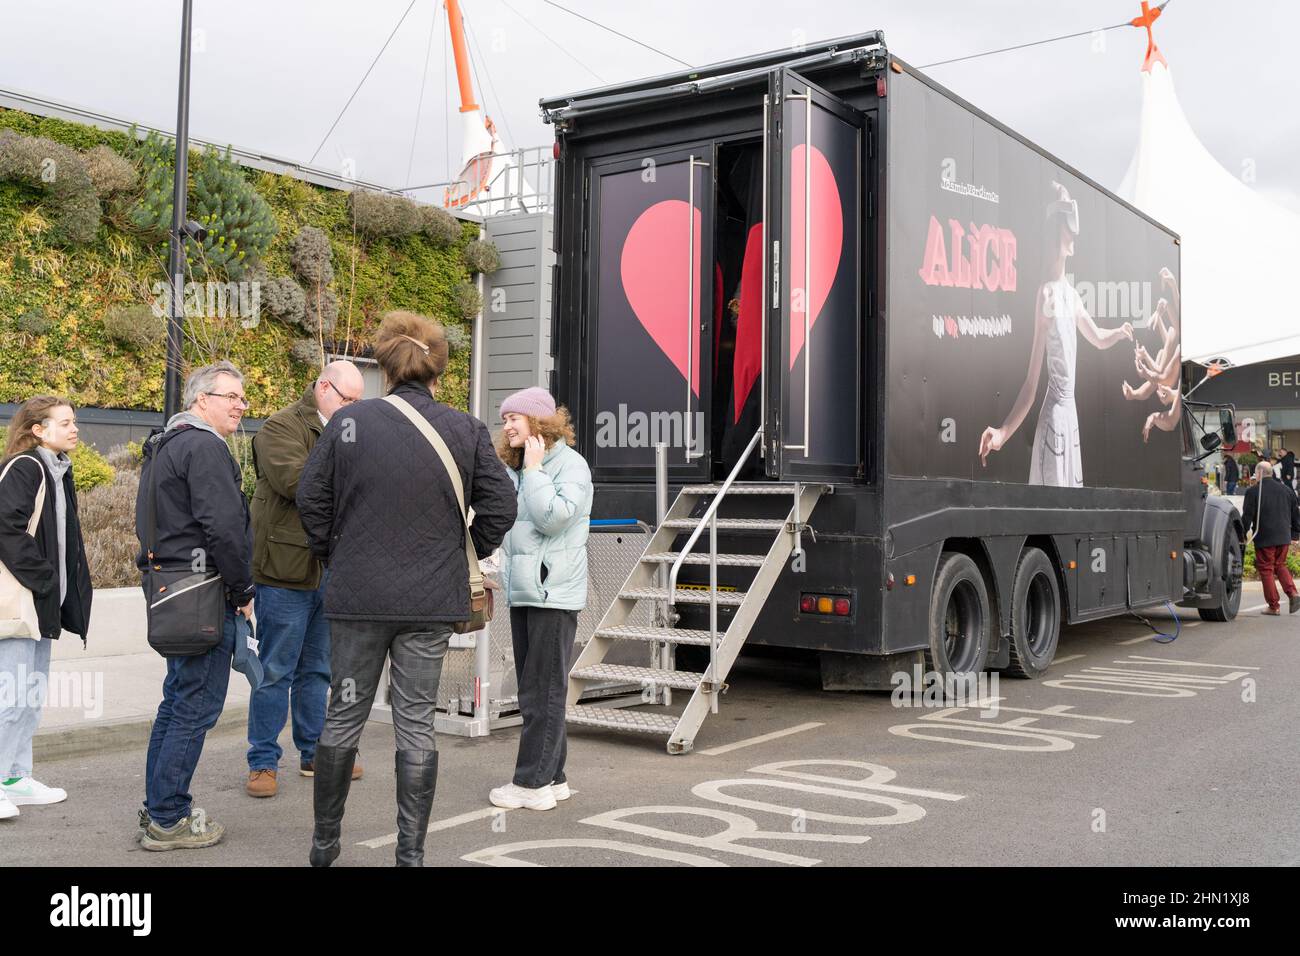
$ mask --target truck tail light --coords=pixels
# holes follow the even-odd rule
[[[801,595],[799,606],[801,613],[844,617],[851,616],[852,610],[852,603],[850,598],[841,596],[821,594],[810,594],[806,593]]]

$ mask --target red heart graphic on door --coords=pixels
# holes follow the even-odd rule
[[[841,255],[843,239],[843,220],[840,195],[833,170],[822,152],[814,145],[808,162],[811,168],[811,286],[805,283],[805,241],[804,218],[805,196],[805,146],[799,145],[792,150],[790,203],[792,228],[790,256],[790,344],[789,365],[792,370],[804,342],[804,309],[809,308],[809,331],[815,326],[834,282]]]
[[[688,203],[681,200],[665,200],[650,206],[637,218],[624,241],[620,264],[622,284],[627,299],[641,324],[683,377],[687,374],[688,338],[682,308],[687,299],[690,275],[687,270],[688,242]],[[702,211],[695,207],[692,226],[694,233],[694,293],[691,305],[690,349],[692,353],[691,386],[695,396],[700,394],[700,268],[702,253]]]
[[[641,324],[684,378],[686,374],[686,318],[681,312],[690,283],[690,273],[686,267],[686,203],[679,199],[666,199],[641,213],[628,231],[619,265],[623,282],[623,292]],[[703,217],[698,208],[694,210],[695,256],[695,292],[690,308],[690,333],[695,339],[690,345],[693,357],[689,389],[699,395],[699,266],[703,253],[702,231]]]

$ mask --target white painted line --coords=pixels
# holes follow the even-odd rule
[[[1117,645],[1131,645],[1153,640],[1156,635],[1153,633],[1126,640],[1117,642]]]
[[[1066,662],[1071,661],[1085,657],[1085,654],[1076,654],[1063,657],[1054,658],[1052,662],[1053,665]]]
[[[427,834],[450,829],[464,824],[492,818],[497,814],[513,812],[512,810],[491,806],[481,810],[473,811],[432,823],[427,828]],[[355,845],[373,849],[395,844],[397,839],[398,833],[391,833],[385,836],[359,842]],[[576,795],[579,791],[571,787],[571,793]],[[556,806],[563,806],[562,802]]]
[[[1239,613],[1250,613],[1250,612],[1264,609],[1268,607],[1267,603],[1259,605],[1253,606],[1239,611]]]
[[[791,728],[750,738],[707,750],[698,751],[699,754],[712,756],[719,755],[739,749],[759,744],[790,735],[824,726],[821,722],[804,723]]]

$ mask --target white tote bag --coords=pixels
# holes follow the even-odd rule
[[[41,636],[38,618],[32,593],[19,582],[4,564],[0,561],[0,638],[27,638],[39,640]],[[45,499],[45,484],[44,467],[41,471],[41,482],[35,500],[35,506],[26,533],[34,538]],[[18,459],[14,457],[0,475],[0,483]]]

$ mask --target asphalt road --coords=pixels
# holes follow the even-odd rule
[[[1173,644],[1157,644],[1130,618],[1066,628],[1056,666],[1041,681],[1002,679],[994,692],[1001,700],[997,716],[980,717],[980,708],[897,707],[888,694],[824,693],[814,663],[745,659],[733,672],[720,715],[709,718],[690,756],[669,757],[658,739],[576,729],[570,733],[569,777],[576,794],[552,812],[493,812],[485,794],[511,774],[518,730],[503,730],[484,740],[441,737],[442,768],[427,846],[428,864],[641,865],[1283,865],[1300,863],[1300,751],[1296,687],[1300,680],[1300,616],[1261,617],[1259,591],[1246,592],[1243,615],[1233,624],[1192,623]],[[305,866],[311,826],[311,784],[288,759],[277,798],[255,801],[244,794],[244,742],[237,730],[210,735],[192,787],[198,804],[228,828],[224,843],[208,850],[154,854],[136,847],[133,827],[143,788],[144,752],[116,753],[42,764],[37,777],[71,792],[65,804],[23,809],[20,819],[0,822],[0,866]],[[344,826],[343,866],[390,866],[395,832],[391,726],[371,722],[361,745],[366,777],[354,785]],[[753,738],[796,729],[758,743]]]

